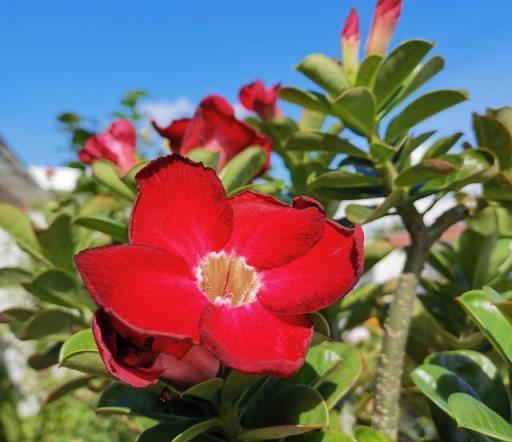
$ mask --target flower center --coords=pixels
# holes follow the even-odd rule
[[[256,295],[261,286],[261,282],[255,269],[247,264],[244,258],[236,255],[228,255],[223,252],[218,253],[212,252],[204,258],[200,263],[197,270],[198,285],[210,302],[214,304],[225,304],[235,307],[254,302],[256,298]]]

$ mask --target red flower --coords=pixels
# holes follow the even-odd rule
[[[98,159],[107,159],[117,164],[120,173],[125,173],[135,165],[136,161],[136,131],[132,124],[126,120],[117,120],[111,124],[106,131],[98,135],[93,136],[86,140],[84,145],[84,149],[79,152],[79,158],[84,164],[89,164]]]
[[[242,87],[239,93],[239,99],[241,103],[247,110],[255,112],[262,120],[267,121],[282,115],[282,113],[277,103],[279,91],[281,86],[279,83],[275,84],[272,88],[266,89],[262,80],[258,80]]]
[[[360,227],[348,229],[326,219],[321,205],[312,199],[301,197],[295,199],[291,207],[270,196],[247,192],[228,199],[220,181],[213,170],[175,155],[156,159],[137,174],[139,193],[132,213],[129,245],[100,247],[83,251],[74,259],[87,289],[95,301],[106,313],[138,334],[157,338],[178,339],[205,346],[223,363],[245,373],[269,374],[283,377],[292,375],[300,368],[313,334],[312,325],[306,314],[322,309],[336,301],[354,286],[363,268],[362,231]]]
[[[371,54],[375,53],[380,54],[385,53],[394,32],[400,16],[402,5],[402,0],[377,0],[376,6],[370,32],[366,48],[366,53]]]
[[[356,9],[351,9],[351,10],[343,28],[341,36],[341,41],[343,60],[343,65],[350,78],[354,79],[358,68],[358,55],[360,43],[360,34],[358,17]]]
[[[266,169],[270,167],[271,141],[264,135],[257,133],[251,126],[235,118],[233,107],[221,96],[211,95],[202,100],[192,119],[182,119],[174,121],[167,127],[160,127],[153,120],[152,124],[161,136],[168,139],[174,152],[185,156],[193,149],[201,147],[213,152],[220,152],[219,169],[223,168],[227,162],[244,149],[251,146],[261,146],[267,154]]]
[[[156,383],[159,377],[164,377],[179,383],[192,384],[214,377],[217,373],[219,368],[219,362],[205,347],[173,339],[145,335],[133,330],[129,326],[110,316],[100,309],[95,314],[92,327],[95,340],[102,358],[108,371],[115,377],[132,386],[140,388]]]

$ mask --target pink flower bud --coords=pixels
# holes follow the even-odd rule
[[[395,29],[400,16],[402,5],[402,0],[377,0],[377,4],[375,10],[371,28],[366,48],[366,52],[369,54],[383,54],[385,53]]]
[[[358,16],[355,9],[351,9],[344,26],[341,35],[341,44],[343,61],[343,65],[349,78],[354,79],[358,68],[358,57],[360,42],[360,34]]]

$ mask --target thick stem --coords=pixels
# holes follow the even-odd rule
[[[393,440],[397,440],[399,427],[401,384],[406,347],[419,277],[425,265],[430,248],[440,237],[447,228],[466,217],[468,213],[467,208],[463,206],[456,206],[443,214],[429,227],[425,226],[422,217],[411,203],[398,209],[411,238],[411,244],[407,254],[407,259],[384,325],[384,339],[378,363],[373,421],[375,427],[387,435]]]

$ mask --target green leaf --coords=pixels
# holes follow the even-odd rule
[[[181,419],[176,419],[178,420],[164,422],[145,430],[137,439],[137,442],[169,442],[175,437],[179,435],[188,428],[193,425],[193,422],[185,422]]]
[[[186,156],[193,161],[203,163],[207,167],[211,167],[217,170],[220,153],[218,152],[212,152],[207,150],[203,148],[195,148],[190,151]]]
[[[296,66],[297,70],[308,77],[314,82],[326,90],[331,96],[337,96],[350,86],[350,82],[344,72],[340,67],[339,64],[330,57],[322,54],[313,54],[308,56]]]
[[[267,157],[264,150],[260,147],[255,146],[244,149],[233,158],[224,166],[219,175],[225,189],[228,194],[243,185],[248,183],[254,179],[262,169],[265,164]]]
[[[63,343],[59,342],[52,345],[44,351],[32,354],[28,359],[28,365],[32,368],[36,370],[41,370],[46,369],[58,363],[58,358],[60,349]]]
[[[120,178],[116,165],[110,161],[104,160],[95,160],[91,166],[92,172],[97,181],[104,185],[117,195],[123,197],[129,201],[133,201],[135,196],[134,192]]]
[[[96,231],[107,234],[113,238],[126,243],[128,240],[128,226],[123,223],[102,215],[92,215],[90,216],[79,216],[75,218],[74,223],[77,225]]]
[[[180,420],[184,423],[188,424],[197,422],[197,419],[174,414],[174,401],[170,400],[165,402],[160,400],[158,393],[149,389],[138,389],[122,384],[116,382],[108,386],[102,393],[97,404],[96,413],[101,414],[129,415],[134,416],[144,416],[163,421],[169,420],[174,421]]]
[[[372,268],[375,264],[381,260],[394,250],[394,246],[387,240],[383,239],[375,239],[365,246],[365,272]],[[351,299],[349,297],[343,299]]]
[[[318,429],[326,428],[329,423],[329,416],[327,407],[321,395],[313,388],[303,385],[291,385],[278,392],[275,396],[266,401],[265,407],[259,411],[250,425],[258,428],[245,430],[237,439],[246,440],[271,440],[304,433]]]
[[[473,113],[473,126],[478,143],[480,147],[484,147],[492,151],[496,156],[501,169],[508,169],[512,164],[512,134],[503,123],[496,118],[489,116],[481,116]]]
[[[308,109],[304,109],[298,124],[299,131],[316,131],[320,130],[325,120],[326,115],[322,113],[312,111]]]
[[[0,323],[8,323],[14,321],[21,321],[25,322],[36,313],[39,311],[32,308],[26,308],[12,307],[14,308],[9,308],[0,312]]]
[[[434,115],[458,104],[468,99],[467,92],[456,90],[438,90],[421,96],[412,102],[395,117],[391,121],[387,130],[386,140],[391,142],[414,126]]]
[[[314,333],[322,335],[325,339],[329,339],[331,337],[330,328],[329,324],[325,318],[322,314],[318,312],[308,314],[308,316],[311,321],[313,325]]]
[[[37,237],[44,254],[52,263],[58,267],[69,270],[73,270],[73,263],[72,259],[74,251],[73,242],[73,238],[71,228],[71,217],[68,215],[58,215],[46,230],[37,233]]]
[[[352,436],[335,430],[326,430],[318,430],[300,435],[286,438],[286,442],[357,442]]]
[[[360,425],[355,427],[354,434],[357,442],[392,442],[390,438],[384,434],[372,428],[367,426],[362,426]]]
[[[310,349],[306,357],[305,364],[296,375],[287,381],[291,383],[305,384],[315,388],[324,398],[329,409],[333,408],[352,387],[357,381],[362,373],[362,356],[358,350],[342,343],[336,342],[325,342]]]
[[[219,398],[219,394],[224,384],[223,378],[212,378],[194,385],[185,390],[182,395],[184,397],[194,397],[198,398],[203,399],[210,402],[216,403]]]
[[[96,376],[103,377],[110,377],[105,368],[100,356],[90,329],[77,332],[65,341],[61,348],[59,356],[59,364],[62,366]]]
[[[462,393],[456,393],[451,395],[448,401],[449,410],[456,420],[459,426],[502,441],[512,442],[512,425],[488,407],[476,399],[469,395]]]
[[[68,380],[54,388],[49,391],[45,401],[46,405],[53,402],[71,393],[80,388],[86,387],[93,378],[90,376],[82,376]]]
[[[221,419],[215,418],[211,418],[213,419],[206,420],[196,424],[188,428],[180,434],[173,438],[170,442],[186,442],[194,440],[198,436],[214,428],[221,427],[222,423]]]
[[[77,288],[74,280],[69,273],[59,269],[50,269],[37,274],[31,282],[22,285],[23,287],[34,296],[45,302],[65,307],[78,308],[91,305],[89,300],[82,297],[77,293]]]
[[[33,257],[44,262],[48,262],[46,258],[44,257],[40,246],[33,229],[30,219],[27,215],[17,208],[8,204],[0,203],[0,228],[6,231],[17,243],[20,248],[31,255]]]
[[[31,279],[31,273],[27,270],[17,267],[5,267],[0,269],[0,288],[12,287],[19,286],[30,281]]]
[[[368,137],[372,136],[375,123],[376,108],[375,99],[373,95],[367,88],[361,87],[353,88],[346,91],[337,98],[332,105],[334,111],[342,120],[345,124],[357,132]]]
[[[375,141],[370,144],[370,152],[372,156],[379,162],[384,163],[392,158],[397,152],[393,147],[383,142],[379,141]]]
[[[359,87],[359,86],[372,88],[376,74],[380,66],[383,57],[379,54],[371,54],[366,57],[362,62],[358,69],[356,81],[355,85]]]
[[[352,222],[358,224],[368,223],[377,219],[387,214],[390,209],[400,204],[404,194],[402,190],[395,190],[388,195],[380,205],[374,206],[366,206],[355,204],[348,204],[345,210],[347,218]]]
[[[312,189],[331,188],[337,189],[354,188],[378,185],[382,183],[380,177],[368,176],[363,174],[347,172],[348,171],[340,170],[339,171],[327,172],[310,181],[309,185]]]
[[[423,156],[423,159],[428,159],[441,156],[449,151],[457,142],[463,134],[462,132],[457,132],[455,134],[441,138],[431,145],[427,150]]]
[[[404,187],[422,183],[429,180],[445,176],[457,170],[457,168],[453,163],[453,161],[449,161],[435,158],[437,159],[429,159],[420,161],[418,164],[406,169],[399,174],[395,180],[395,184],[400,187]],[[458,160],[458,157],[453,158]]]
[[[408,136],[404,137],[398,144],[399,156],[396,162],[396,166],[398,170],[402,170],[407,167],[411,166],[411,156],[414,151],[419,147],[423,145],[431,136],[435,134],[435,131],[428,131],[430,132],[423,133],[412,138]]]
[[[82,325],[82,322],[80,318],[65,311],[56,309],[52,309],[50,310],[44,310],[39,312],[34,315],[25,323],[20,335],[20,339],[24,340],[37,339],[54,335],[58,336],[67,335],[70,333],[72,326]]]
[[[389,100],[433,46],[433,44],[429,42],[421,40],[412,40],[404,43],[399,46],[386,57],[382,63],[375,79],[374,88],[373,88],[379,108]]]
[[[457,299],[466,311],[471,317],[489,340],[506,361],[512,364],[512,348],[509,343],[512,335],[512,326],[498,309],[495,304],[505,300],[490,288],[485,290],[476,290],[467,292]]]
[[[315,151],[340,153],[359,158],[368,158],[368,154],[352,144],[347,140],[334,135],[314,131],[308,132],[299,132],[292,133],[288,139],[285,146],[286,149],[300,151]]]
[[[235,370],[232,370],[227,377],[223,388],[221,392],[221,400],[223,403],[230,404],[236,401],[242,394],[245,391],[250,387],[263,378],[263,376],[255,375],[250,375],[239,372]]]
[[[282,100],[301,106],[307,109],[325,114],[330,114],[330,106],[326,98],[320,94],[313,92],[300,90],[300,89],[292,87],[282,87],[279,92],[279,95]]]
[[[444,59],[439,56],[435,56],[427,61],[424,65],[417,66],[417,67],[411,74],[390,104],[385,107],[387,111],[391,110],[403,101],[414,92],[426,83],[444,68]]]

